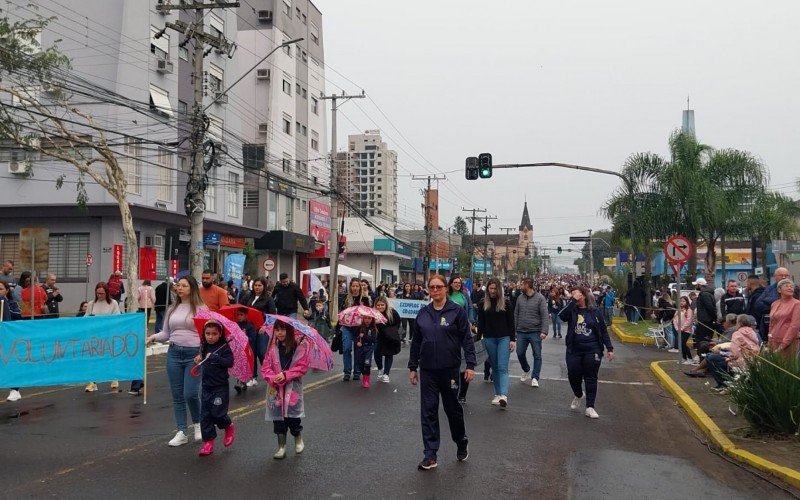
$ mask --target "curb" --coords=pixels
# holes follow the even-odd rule
[[[646,342],[646,337],[634,336],[628,335],[622,332],[616,325],[612,324],[611,329],[618,338],[624,343],[631,343],[642,344]]]
[[[688,394],[661,368],[660,364],[675,361],[656,361],[651,363],[651,370],[662,385],[675,397],[678,402],[705,434],[727,455],[738,461],[745,463],[759,470],[763,471],[788,483],[795,487],[800,489],[800,471],[776,464],[761,457],[736,446],[716,424]]]

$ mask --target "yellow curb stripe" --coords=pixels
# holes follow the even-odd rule
[[[625,343],[633,343],[640,344],[645,341],[646,337],[640,336],[633,336],[625,334],[624,332],[615,325],[611,324],[611,329],[614,333],[619,339],[621,341]]]
[[[711,440],[716,445],[722,449],[724,453],[737,460],[776,477],[800,489],[800,471],[776,464],[762,457],[737,447],[701,408],[666,372],[660,365],[671,361],[657,361],[651,363],[651,370],[659,381],[676,399],[692,419]]]

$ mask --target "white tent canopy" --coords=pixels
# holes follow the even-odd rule
[[[370,279],[374,277],[371,274],[340,264],[337,267],[337,275],[343,277],[353,277]],[[301,275],[307,275],[311,274],[316,275],[329,275],[331,271],[329,266],[301,271]]]

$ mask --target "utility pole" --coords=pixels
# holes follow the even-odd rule
[[[497,219],[497,217],[485,215],[484,217],[485,223],[483,227],[484,231],[484,236],[483,269],[483,279],[485,282],[488,268],[487,258],[488,256],[488,230],[490,227],[489,220]]]
[[[507,279],[508,272],[507,271],[509,259],[509,234],[511,230],[516,229],[512,227],[501,227],[500,230],[506,230],[505,259],[503,270],[503,274],[504,280],[508,280]]]
[[[204,198],[207,185],[207,164],[204,160],[204,139],[207,126],[207,119],[203,105],[204,91],[204,57],[205,45],[232,55],[234,45],[221,36],[217,36],[206,33],[203,28],[204,10],[231,8],[239,8],[239,2],[211,2],[207,3],[177,4],[159,3],[155,9],[160,12],[169,12],[173,10],[195,10],[196,20],[190,24],[180,20],[165,23],[165,27],[156,36],[161,37],[168,28],[182,34],[186,37],[180,46],[186,45],[190,39],[194,41],[193,67],[192,80],[194,88],[194,101],[192,111],[192,126],[191,141],[193,157],[184,205],[185,210],[190,220],[190,272],[198,281],[203,269],[203,228],[205,208]],[[213,144],[210,148],[211,156],[208,167],[213,163],[214,151]]]
[[[412,180],[427,180],[427,188],[425,192],[423,208],[424,208],[425,226],[425,235],[426,239],[425,252],[424,275],[426,285],[430,275],[431,247],[432,228],[431,211],[432,207],[429,200],[431,188],[431,182],[434,181],[446,180],[446,176],[440,176],[436,175],[420,176],[412,175]]]
[[[594,281],[594,271],[593,250],[592,229],[588,229],[589,237],[589,242],[588,240],[589,246],[589,273],[590,286],[594,286],[595,282]]]
[[[359,95],[345,95],[344,91],[339,95],[333,94],[329,96],[321,95],[320,100],[332,100],[331,108],[332,112],[331,121],[332,128],[331,151],[331,169],[329,187],[330,191],[332,215],[337,206],[335,223],[331,223],[329,291],[329,305],[330,317],[336,322],[338,318],[338,270],[339,248],[339,220],[344,214],[339,214],[337,196],[342,196],[336,187],[337,171],[336,159],[337,149],[337,114],[338,106],[352,99],[362,98],[366,97],[364,91]],[[337,105],[339,99],[344,101]]]
[[[484,213],[488,211],[485,209],[467,209],[462,207],[462,212],[472,212],[472,215],[468,217],[472,221],[471,230],[471,251],[469,268],[470,270],[470,282],[474,284],[474,268],[475,238],[475,222],[477,218],[475,214],[479,212]]]

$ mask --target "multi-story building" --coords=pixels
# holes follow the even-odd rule
[[[241,252],[249,238],[276,260],[276,272],[298,273],[302,256],[314,251],[316,242],[308,236],[309,200],[315,198],[314,185],[327,186],[325,111],[318,97],[324,90],[321,12],[306,0],[251,0],[246,8],[203,11],[203,30],[237,44],[236,53],[209,49],[204,54],[204,109],[209,121],[205,137],[217,143],[217,160],[208,172],[208,185],[205,195],[206,266],[217,271],[227,253]],[[181,269],[188,269],[188,221],[183,204],[192,158],[189,136],[193,99],[193,42],[183,44],[185,36],[165,27],[167,22],[194,22],[195,10],[157,11],[158,2],[140,3],[74,0],[66,8],[62,2],[43,0],[37,3],[39,14],[55,17],[40,35],[44,48],[60,38],[59,49],[72,60],[70,73],[93,86],[111,91],[135,103],[128,107],[103,103],[103,99],[72,98],[107,134],[126,173],[130,202],[140,250],[154,251],[157,278],[162,279],[168,273],[166,257],[177,254]],[[44,226],[50,230],[49,271],[57,273],[65,298],[64,310],[76,307],[85,294],[84,284],[105,280],[113,270],[118,245],[125,243],[116,201],[99,186],[87,179],[88,204],[85,211],[77,208],[74,186],[79,174],[72,166],[4,143],[0,150],[0,259],[15,259],[18,271],[28,267],[19,261],[19,228]],[[245,73],[279,43],[302,36],[306,40],[272,55],[252,73]],[[11,173],[11,164],[21,158],[31,165],[32,177]],[[32,18],[36,10],[21,6],[13,15]],[[222,92],[244,74],[242,81],[224,96]],[[64,174],[64,189],[57,190],[54,183]],[[94,256],[91,267],[86,266],[87,254]]]
[[[237,63],[242,74],[258,64],[238,85],[236,94],[243,122],[240,150],[244,168],[244,223],[267,232],[265,236],[255,241],[255,248],[276,262],[276,268],[272,274],[283,272],[295,277],[301,268],[311,267],[307,259],[326,256],[314,250],[322,243],[309,236],[310,201],[328,204],[330,199],[321,197],[320,190],[328,191],[330,177],[327,159],[326,107],[320,97],[325,94],[324,54],[322,36],[322,14],[309,0],[251,0],[246,7],[239,7]],[[304,40],[280,49],[265,61],[258,63],[267,53],[283,43],[300,37]]]
[[[397,224],[397,153],[389,149],[382,139],[378,130],[368,130],[363,134],[349,136],[347,153],[337,154],[337,189],[346,196],[348,203],[340,207],[345,216],[352,217],[359,215],[369,217],[377,217],[389,221],[393,227]]]

